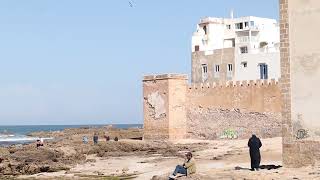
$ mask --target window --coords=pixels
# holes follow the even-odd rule
[[[203,73],[207,73],[208,72],[207,69],[207,64],[202,64],[202,67]]]
[[[243,29],[243,23],[236,23],[235,26],[236,24],[236,29]]]
[[[214,68],[214,78],[219,78],[220,65],[219,67],[219,65],[215,65]]]
[[[226,29],[231,29],[231,25],[226,25]]]
[[[250,26],[252,27],[256,26],[255,25],[254,21],[250,21]]]
[[[268,65],[264,63],[263,64],[259,64],[260,70],[260,79],[268,79]]]
[[[248,53],[248,49],[247,46],[243,46],[245,47],[240,47],[240,52],[241,54]]]
[[[232,71],[232,64],[228,64],[228,71]]]
[[[249,22],[245,22],[245,27],[249,27]]]
[[[228,64],[227,67],[227,80],[231,80],[232,78],[233,73],[232,72],[233,68],[232,70],[232,64]]]
[[[219,65],[215,65],[215,72],[219,72],[220,70],[220,66]]]
[[[247,62],[242,62],[241,64],[243,68],[246,68],[247,66]]]
[[[203,29],[205,33],[206,35],[207,33],[207,26],[204,26]]]
[[[207,75],[208,69],[207,64],[202,64],[202,80],[203,82],[207,81],[208,77],[208,73]]]
[[[195,51],[199,51],[200,47],[199,49],[199,45],[196,45],[195,47]]]

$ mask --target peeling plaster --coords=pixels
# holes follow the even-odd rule
[[[164,100],[158,91],[151,93],[147,98],[147,102],[154,111],[154,118],[157,119],[161,118],[166,116],[165,102]]]

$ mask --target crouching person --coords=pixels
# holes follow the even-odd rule
[[[179,176],[187,176],[196,172],[196,167],[194,159],[192,157],[192,153],[190,152],[189,151],[186,155],[186,159],[183,165],[177,165],[172,175],[170,177],[169,175],[169,180],[175,179]]]

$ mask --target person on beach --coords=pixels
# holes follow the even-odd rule
[[[117,136],[116,138],[115,136],[114,141],[118,141],[119,140]]]
[[[98,134],[96,133],[95,132],[93,138],[94,144],[98,144]]]
[[[40,146],[43,146],[44,144],[44,139],[42,138],[40,138]]]
[[[88,142],[88,137],[87,136],[83,136],[82,140],[84,144],[87,144]]]
[[[260,139],[253,134],[251,138],[249,139],[248,144],[251,161],[251,171],[257,170],[258,172],[259,168],[261,159],[260,150],[259,150],[262,145]]]
[[[37,139],[36,142],[36,147],[39,148],[41,146],[43,146],[43,139],[41,142],[41,138],[39,139]]]
[[[110,139],[110,137],[109,137],[107,132],[105,132],[104,137],[106,141],[109,141]]]
[[[194,159],[192,158],[192,154],[193,153],[189,152],[187,153],[186,154],[186,159],[183,165],[177,165],[172,175],[169,176],[169,180],[171,180],[175,179],[179,176],[186,176],[191,174],[196,173],[196,167]]]

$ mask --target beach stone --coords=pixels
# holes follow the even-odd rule
[[[10,175],[13,174],[11,168],[10,168],[8,163],[3,163],[1,164],[0,165],[0,174],[6,175]]]
[[[22,173],[25,174],[33,174],[41,172],[40,171],[39,167],[38,166],[34,164],[32,164],[24,166]]]
[[[4,157],[10,154],[9,150],[6,148],[0,148],[0,157]]]

